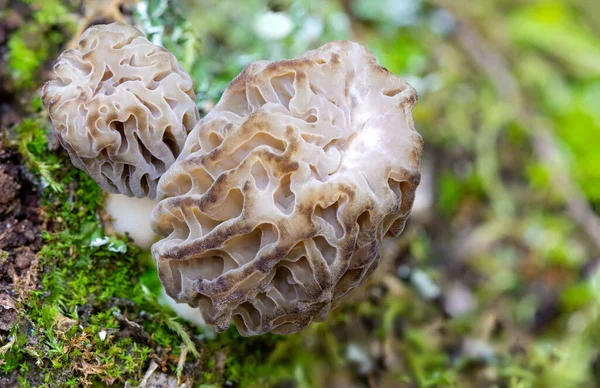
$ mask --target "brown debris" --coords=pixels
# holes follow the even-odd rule
[[[6,206],[10,204],[10,203],[17,194],[20,186],[13,177],[5,172],[3,167],[0,167],[0,206]]]
[[[27,179],[27,173],[21,164],[18,153],[14,150],[7,147],[0,138],[0,308],[0,331],[10,330],[16,321],[18,313],[19,303],[37,284],[37,260],[36,253],[41,247],[41,218],[39,214],[40,194],[34,184]]]
[[[122,10],[132,9],[137,1],[138,0],[82,0],[83,15],[82,18],[79,22],[78,28],[70,42],[67,45],[68,48],[75,48],[80,37],[89,26],[98,23],[105,23],[116,22],[125,23],[127,22]]]
[[[9,296],[5,294],[0,294],[0,330],[9,331],[13,327],[16,322],[17,318],[17,312],[14,300]]]

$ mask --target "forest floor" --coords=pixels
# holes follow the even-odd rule
[[[0,0],[0,387],[155,386],[326,387],[600,387],[600,21],[600,5],[594,1],[397,1],[356,0],[311,2],[307,0],[224,2],[110,1]],[[367,45],[390,71],[408,79],[421,96],[413,117],[426,143],[422,181],[409,225],[399,239],[386,242],[380,269],[324,321],[296,335],[243,338],[233,328],[221,335],[185,322],[160,303],[161,287],[149,253],[138,250],[128,236],[109,235],[103,210],[104,193],[85,174],[74,168],[51,134],[51,125],[38,97],[42,83],[50,77],[54,60],[88,24],[121,20],[136,24],[154,41],[172,50],[195,81],[199,109],[206,114],[229,82],[250,60],[290,58],[330,40],[351,38]],[[295,29],[278,42],[263,38],[255,22],[268,8],[288,15]],[[93,246],[92,241],[107,236],[113,245]]]

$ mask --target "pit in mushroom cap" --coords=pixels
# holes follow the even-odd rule
[[[66,51],[58,58],[54,69],[57,77],[45,84],[42,93],[42,101],[48,111],[61,144],[68,152],[74,165],[88,173],[105,191],[133,196],[154,198],[158,179],[173,163],[181,151],[187,135],[198,121],[199,116],[196,107],[192,80],[169,51],[148,41],[139,30],[129,25],[118,23],[89,27],[82,36],[76,49]]]
[[[168,294],[176,300],[198,308],[206,322],[222,332],[233,321],[242,335],[254,335],[267,332],[290,333],[302,330],[312,321],[322,321],[340,298],[367,278],[378,267],[380,242],[386,234],[400,235],[408,217],[419,181],[419,163],[423,141],[414,128],[411,111],[418,98],[413,88],[378,65],[374,56],[361,45],[350,42],[333,42],[293,60],[275,62],[259,61],[248,66],[227,88],[220,102],[192,131],[178,160],[161,178],[157,193],[160,200],[152,215],[153,229],[165,238],[152,246],[160,277]]]

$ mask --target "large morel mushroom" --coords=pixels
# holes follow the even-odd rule
[[[415,89],[378,65],[374,56],[361,45],[351,42],[333,42],[293,60],[275,62],[261,61],[251,64],[229,85],[220,101],[189,135],[179,158],[161,178],[157,191],[160,201],[152,215],[153,229],[164,238],[151,249],[166,292],[177,301],[198,308],[207,323],[220,331],[227,329],[233,320],[242,335],[254,335],[268,332],[291,333],[303,330],[311,321],[322,321],[341,298],[371,275],[378,265],[380,245],[384,235],[400,235],[410,212],[418,183],[422,140],[414,128],[411,113],[417,99]]]

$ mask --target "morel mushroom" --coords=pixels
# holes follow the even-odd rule
[[[105,191],[133,196],[154,198],[158,180],[177,158],[184,144],[187,135],[193,128],[199,117],[196,107],[191,77],[180,66],[172,53],[148,41],[138,29],[122,23],[92,26],[82,35],[77,48],[65,51],[58,59],[54,68],[57,78],[46,83],[42,92],[42,101],[48,111],[60,143],[68,152],[74,165],[88,173]]]
[[[378,65],[373,55],[358,43],[333,42],[293,60],[275,62],[261,61],[249,65],[228,87],[219,103],[191,132],[177,161],[161,178],[157,192],[160,201],[152,215],[153,229],[164,238],[152,248],[166,292],[177,301],[197,307],[207,323],[219,331],[227,329],[233,320],[242,335],[254,335],[267,332],[290,333],[300,331],[312,321],[322,321],[343,296],[366,279],[378,266],[380,242],[387,233],[396,236],[402,232],[419,182],[419,164],[423,141],[414,128],[411,112],[417,100],[416,92],[411,86]]]

